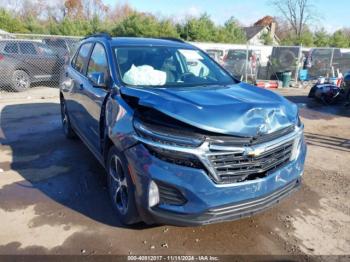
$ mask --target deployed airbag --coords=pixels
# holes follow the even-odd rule
[[[146,65],[138,66],[132,65],[130,69],[125,73],[123,77],[123,81],[127,84],[132,85],[136,85],[157,86],[161,86],[165,84],[166,82],[166,72],[154,69],[152,66]]]

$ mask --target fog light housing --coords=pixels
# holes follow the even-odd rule
[[[149,203],[149,207],[152,207],[156,205],[160,202],[159,191],[157,184],[153,181],[152,180],[149,186],[148,199]]]

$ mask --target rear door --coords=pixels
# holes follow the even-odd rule
[[[63,65],[63,63],[58,56],[58,54],[52,50],[45,44],[41,43],[36,43],[38,44],[35,44],[37,52],[38,60],[42,60],[40,62],[40,66],[43,67],[43,72],[46,72],[48,78],[51,74],[51,80],[53,80],[58,81],[61,70],[61,68]]]
[[[61,87],[64,94],[70,120],[72,124],[79,133],[83,135],[84,133],[85,124],[80,121],[84,121],[81,115],[85,107],[82,103],[84,103],[83,97],[84,95],[84,91],[83,89],[86,84],[87,79],[86,76],[86,71],[89,57],[93,43],[89,42],[81,45],[75,56],[72,60],[71,64],[65,74],[65,78],[63,82]]]

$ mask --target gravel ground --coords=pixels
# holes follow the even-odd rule
[[[298,260],[340,260],[348,261],[349,257],[315,257],[311,255],[350,255],[350,203],[349,199],[350,173],[350,110],[341,106],[324,107],[306,98],[307,90],[301,89],[289,89],[277,90],[286,97],[299,105],[302,120],[305,124],[305,134],[308,145],[308,153],[302,189],[274,208],[253,217],[237,221],[198,227],[148,226],[141,224],[131,228],[123,227],[118,221],[112,211],[107,194],[104,173],[101,167],[89,151],[79,140],[67,141],[61,131],[57,89],[37,88],[25,93],[0,95],[0,254],[160,254],[197,255],[202,254],[223,255],[227,254],[276,255],[299,255]]]

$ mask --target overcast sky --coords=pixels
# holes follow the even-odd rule
[[[244,24],[249,25],[266,15],[278,15],[272,5],[270,0],[128,0],[127,2],[133,7],[140,11],[150,12],[166,16],[177,17],[180,19],[189,14],[192,15],[198,15],[206,11],[216,23],[222,23],[230,17],[234,16]],[[313,0],[314,5],[318,11],[320,17],[319,21],[315,22],[313,26],[319,28],[321,24],[327,31],[333,31],[342,27],[350,27],[350,0]],[[104,0],[104,2],[112,6],[118,2],[122,2],[124,1],[108,0]]]

